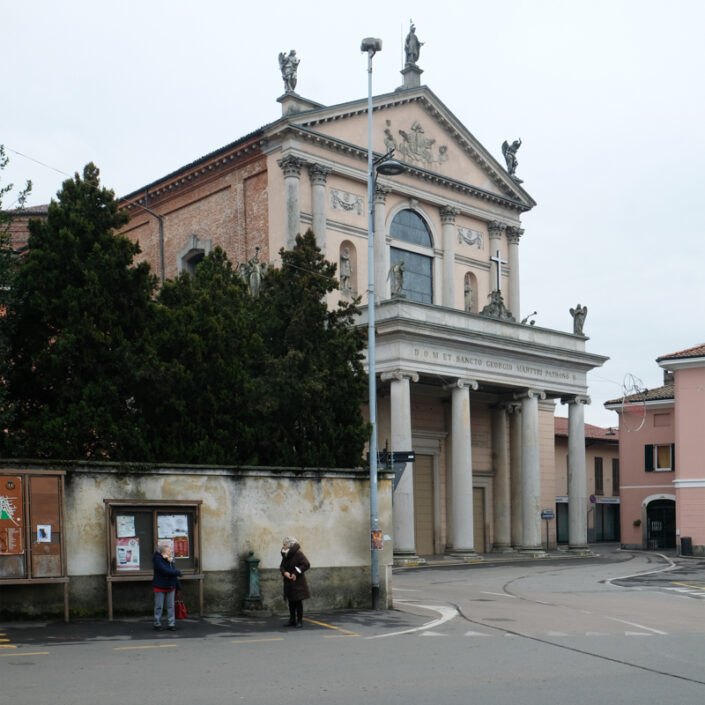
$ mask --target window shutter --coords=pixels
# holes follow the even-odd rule
[[[654,468],[654,459],[653,444],[645,444],[645,472],[653,472]]]
[[[675,471],[676,467],[675,462],[675,443],[671,444],[671,471]]]

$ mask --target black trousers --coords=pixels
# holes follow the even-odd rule
[[[303,616],[303,601],[301,600],[294,601],[289,599],[290,623],[301,623]]]

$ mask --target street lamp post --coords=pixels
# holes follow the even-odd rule
[[[375,53],[382,49],[382,40],[375,38],[364,38],[361,44],[361,51],[368,53],[368,246],[368,366],[369,388],[369,419],[371,430],[369,458],[370,478],[370,532],[372,609],[379,609],[379,568],[378,551],[373,540],[379,530],[378,509],[378,476],[377,441],[375,323],[374,239],[374,193],[377,173],[388,175],[395,175],[404,172],[404,166],[391,158],[393,150],[376,160],[373,159],[372,142],[372,59]]]

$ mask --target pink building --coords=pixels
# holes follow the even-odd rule
[[[705,555],[705,343],[692,348],[657,358],[656,362],[664,369],[664,385],[625,398],[608,401],[604,406],[619,413],[620,432],[619,457],[621,476],[620,498],[621,508],[621,541],[625,548],[670,548],[678,546],[683,555]]]

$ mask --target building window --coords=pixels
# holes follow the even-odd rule
[[[619,458],[612,458],[612,493],[614,497],[619,495],[620,482],[619,471]]]
[[[597,456],[594,460],[595,490],[595,494],[600,496],[604,494],[603,485],[603,458]]]
[[[394,218],[390,228],[391,239],[396,242],[390,249],[390,267],[403,260],[404,265],[403,284],[402,293],[407,299],[422,303],[433,303],[433,279],[432,275],[433,259],[432,238],[429,230],[423,219],[414,211],[407,209],[399,212]]]
[[[177,269],[179,273],[185,271],[194,274],[197,266],[211,251],[212,247],[212,240],[200,240],[196,234],[192,234],[187,240],[186,245],[182,250],[177,253]]]
[[[662,471],[675,471],[675,449],[674,444],[647,444],[645,447],[645,472]]]

